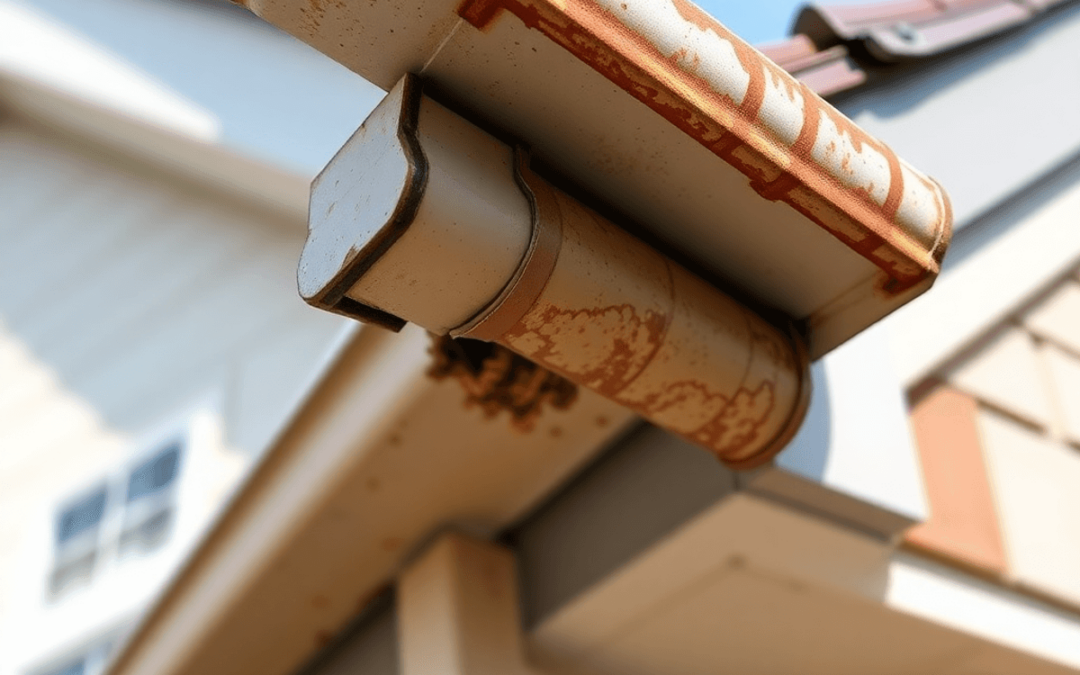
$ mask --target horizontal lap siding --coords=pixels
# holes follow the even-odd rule
[[[931,507],[930,522],[908,532],[908,544],[965,565],[974,565],[1004,581],[1075,607],[1080,607],[1080,494],[1080,278],[1076,270],[1056,280],[1025,306],[1013,308],[1008,318],[934,375],[938,383],[914,405],[912,420],[920,448]],[[993,554],[995,540],[1004,552],[1001,561]],[[997,531],[989,535],[986,530],[991,523]],[[930,419],[936,406],[937,421]]]
[[[305,307],[295,291],[295,267],[305,234],[304,227],[140,167],[127,164],[10,121],[0,122],[0,513],[46,513],[65,491],[124,463],[141,433],[174,418],[207,393],[218,396],[227,445],[218,452],[246,462],[263,450],[300,399],[342,328],[342,319]],[[22,549],[41,523],[0,517],[0,580],[10,577]],[[9,586],[0,582],[0,624],[8,607]]]

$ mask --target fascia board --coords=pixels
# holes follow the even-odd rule
[[[1071,673],[1080,667],[1080,624],[1075,615],[1016,590],[1002,587],[991,582],[908,553],[900,552],[893,555],[889,567],[889,585],[884,602],[891,608],[915,617],[964,631],[995,645],[1001,651],[987,662],[1000,663],[1017,652],[1032,659],[1032,663],[1022,665],[1024,672]]]
[[[492,127],[524,141],[555,171],[614,208],[706,274],[720,278],[754,300],[809,324],[812,356],[820,356],[925,289],[935,277],[949,236],[951,217],[943,191],[797,81],[692,4],[680,1],[538,0],[454,3],[438,0],[391,3],[310,3],[297,0],[250,0],[251,10],[386,89],[408,72],[420,73],[452,103]]]
[[[436,381],[427,374],[432,362],[429,335],[413,326],[397,334],[375,329],[361,330],[278,442],[247,481],[212,530],[120,652],[110,674],[209,675],[254,672],[275,675],[293,672],[378,593],[416,550],[441,529],[452,525],[481,537],[491,536],[518,518],[569,477],[634,418],[616,405],[583,390],[569,410],[544,412],[532,432],[519,431],[503,416],[488,417],[478,408],[466,409],[463,387],[454,379]]]
[[[734,564],[758,567],[812,586],[829,588],[848,593],[866,591],[888,566],[890,545],[786,508],[756,496],[741,494],[723,500],[706,510],[664,540],[646,550],[553,613],[533,628],[530,637],[531,651],[550,663],[563,664],[584,661],[629,625],[653,613],[714,574]]]
[[[1080,625],[1075,616],[1018,592],[906,553],[894,551],[892,546],[749,495],[739,495],[715,505],[669,537],[580,594],[534,628],[528,636],[528,652],[550,671],[573,671],[583,663],[603,672],[620,663],[612,646],[622,632],[676,605],[720,576],[738,570],[752,569],[795,586],[823,590],[884,611],[901,613],[935,631],[966,642],[962,657],[949,660],[961,668],[979,662],[1021,664],[1031,673],[1059,673],[1080,663]],[[812,649],[815,645],[803,642],[802,648]],[[703,630],[699,624],[686,630]]]

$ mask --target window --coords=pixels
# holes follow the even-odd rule
[[[127,481],[126,503],[119,543],[119,551],[122,556],[134,552],[145,552],[158,546],[165,540],[173,520],[175,498],[173,493],[181,455],[181,444],[178,440],[133,469]]]
[[[104,514],[107,497],[107,491],[105,487],[101,487],[63,511],[58,518],[57,541],[61,543],[69,541],[86,532],[96,530],[99,525]]]
[[[55,562],[49,581],[50,594],[55,596],[71,586],[88,580],[92,574],[98,558],[98,545],[99,533],[108,501],[107,485],[102,485],[74,500],[61,510],[57,517],[55,534],[56,542]]]
[[[127,491],[127,502],[132,502],[161,491],[172,484],[176,476],[179,463],[181,444],[177,440],[165,450],[159,454],[135,468],[129,477]]]
[[[175,521],[177,485],[186,441],[184,437],[175,437],[95,487],[63,505],[56,515],[54,539],[54,561],[48,580],[49,597],[55,599],[69,590],[88,582],[101,566],[130,556],[151,552],[166,541]],[[71,673],[82,673],[73,662]],[[56,671],[67,675],[66,670]]]

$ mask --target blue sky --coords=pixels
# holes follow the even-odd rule
[[[811,0],[693,0],[700,6],[751,44],[760,44],[779,40],[788,36],[790,26],[794,19],[797,9]],[[870,3],[876,0],[820,0],[821,4],[833,5]]]
[[[788,30],[798,7],[805,3],[801,0],[695,0],[696,3],[730,29],[752,44],[758,44],[780,40],[788,35]]]

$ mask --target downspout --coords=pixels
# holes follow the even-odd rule
[[[809,399],[808,361],[804,344],[795,332],[782,330],[537,176],[530,168],[527,154],[496,138],[424,94],[419,78],[409,75],[399,82],[315,181],[312,190],[309,238],[302,255],[298,275],[301,295],[312,305],[396,330],[409,320],[436,334],[498,343],[632,410],[656,424],[710,451],[731,468],[749,468],[767,462],[786,445],[802,421]]]

